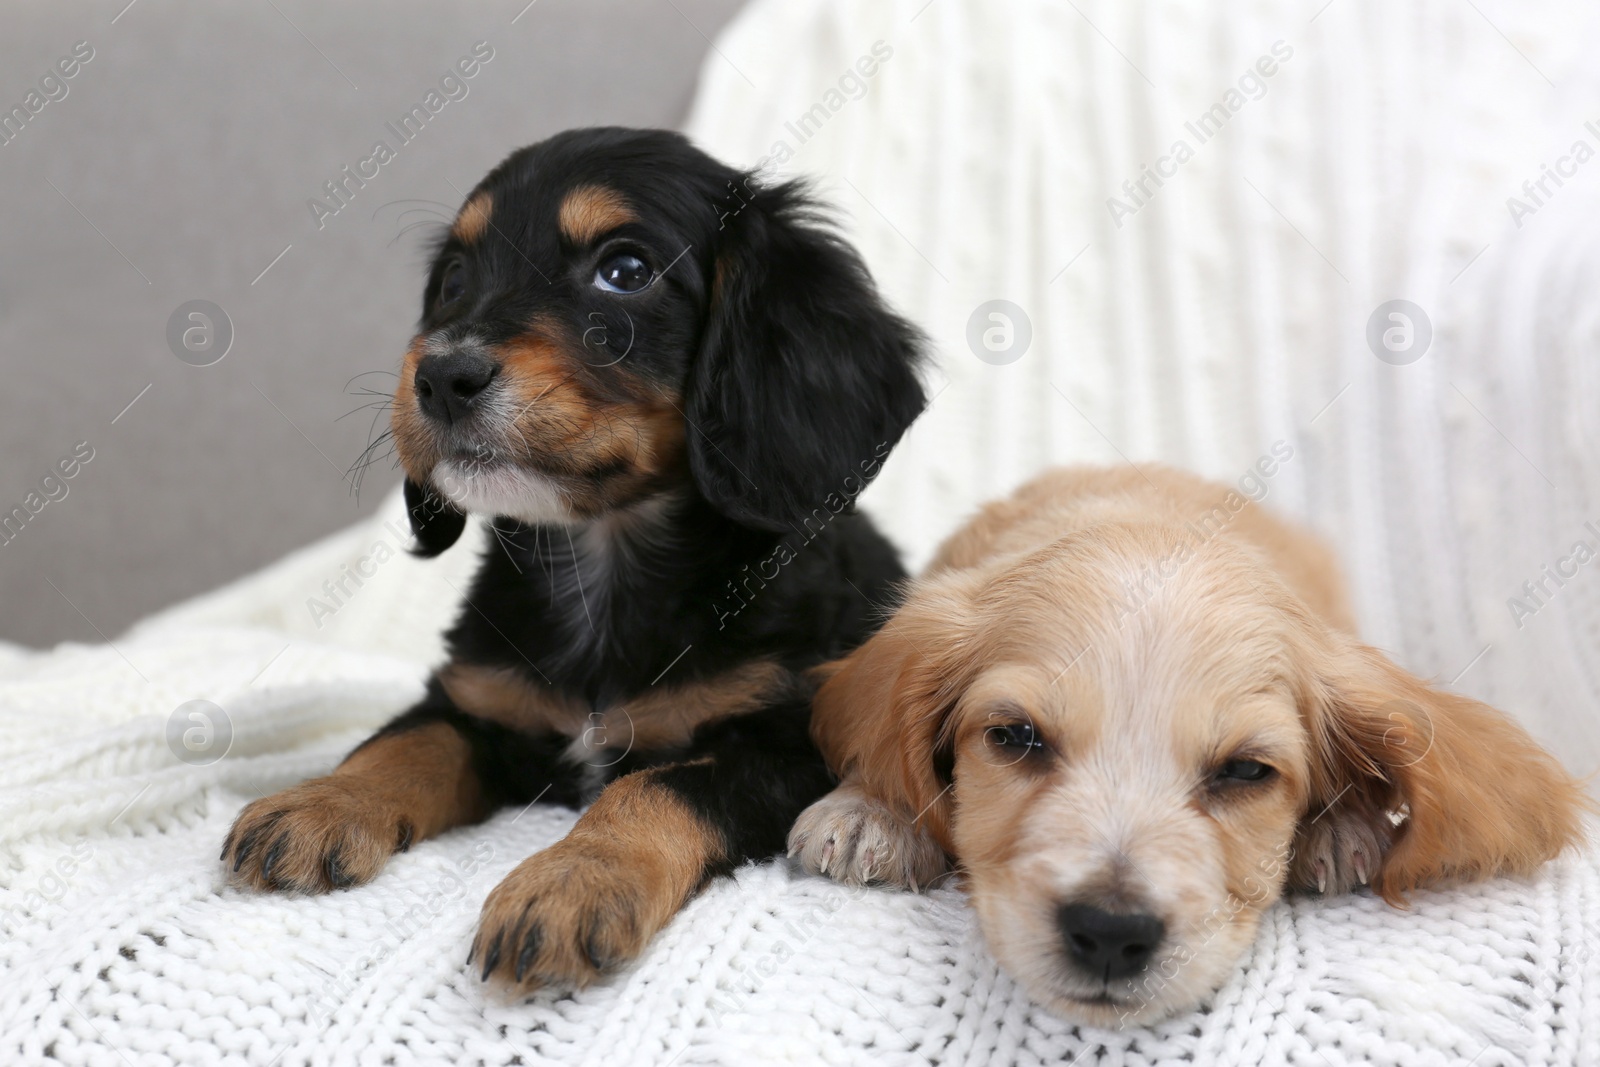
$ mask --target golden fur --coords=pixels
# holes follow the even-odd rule
[[[456,237],[464,243],[471,244],[479,240],[488,227],[493,205],[493,195],[485,189],[473,195],[463,206],[452,226],[452,230]]]
[[[331,775],[308,781],[244,807],[223,846],[223,860],[231,859],[235,879],[257,889],[279,888],[318,892],[369,881],[395,852],[455,827],[483,819],[488,808],[470,765],[470,748],[457,732],[439,723],[405,733],[377,737],[355,750]],[[266,856],[261,864],[243,865],[252,853]]]
[[[1578,839],[1585,793],[1558,763],[1502,712],[1421,682],[1357,639],[1332,556],[1317,540],[1228,489],[1172,469],[1053,470],[989,507],[948,540],[888,625],[852,655],[822,669],[812,730],[843,784],[797,820],[790,849],[809,868],[845,880],[923,886],[954,860],[996,957],[1038,998],[1070,1017],[1098,1025],[1151,1020],[1194,1007],[1222,982],[1253,937],[1260,914],[1287,888],[1342,892],[1367,881],[1391,904],[1425,883],[1528,872]],[[1090,977],[1069,963],[1057,917],[1067,904],[1159,917],[1167,932],[1144,971],[1127,978]],[[1219,769],[1238,759],[1272,768],[1265,780],[1243,782]],[[1007,724],[1031,727],[1041,749],[1007,743]]]
[[[590,185],[574,189],[565,196],[559,208],[558,225],[561,234],[574,245],[586,245],[608,232],[627,223],[639,220],[621,193],[603,187]]]
[[[634,958],[698,888],[707,866],[720,862],[727,852],[723,838],[692,810],[680,794],[659,784],[668,769],[653,768],[626,775],[604,790],[564,839],[522,861],[487,897],[469,959],[480,961],[484,978],[494,974],[530,989],[550,981],[588,984],[617,962]]]
[[[699,726],[740,713],[757,701],[776,699],[794,688],[793,675],[773,659],[754,659],[713,677],[676,684],[662,683],[633,698],[598,709],[587,703],[563,697],[546,686],[533,683],[513,669],[480,666],[457,661],[441,669],[438,679],[457,706],[467,713],[526,733],[547,732],[560,733],[579,742],[587,754],[603,749],[612,750],[618,759],[633,749],[647,750],[688,745]]]

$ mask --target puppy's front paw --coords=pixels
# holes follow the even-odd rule
[[[1340,809],[1333,809],[1300,828],[1295,845],[1292,869],[1292,884],[1299,888],[1330,895],[1348,892],[1357,885],[1366,885],[1377,872],[1390,845],[1391,835],[1378,828],[1386,822],[1386,817],[1371,818]]]
[[[413,828],[380,796],[358,781],[331,777],[310,781],[247,805],[239,814],[225,842],[221,855],[231,883],[261,890],[278,889],[320,892],[362,884],[376,876],[393,853],[409,848]]]
[[[491,892],[485,902],[468,962],[479,962],[482,976],[529,988],[547,984],[583,987],[615,966],[634,959],[680,907],[685,894],[652,855],[588,837],[570,837],[523,861]]]
[[[854,784],[841,785],[800,814],[788,836],[788,854],[807,870],[849,885],[884,885],[915,890],[926,887],[948,870],[945,854],[926,832],[880,801],[870,798]]]

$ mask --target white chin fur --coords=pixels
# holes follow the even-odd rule
[[[431,478],[432,484],[457,507],[466,512],[505,516],[531,523],[566,524],[576,521],[553,482],[541,475],[512,467],[503,467],[469,472],[455,462],[445,461],[436,465]]]

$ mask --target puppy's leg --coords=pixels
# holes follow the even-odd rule
[[[548,784],[551,802],[576,803],[576,771],[558,762],[565,738],[533,738],[461,713],[435,682],[423,703],[393,721],[351,753],[330,776],[308,781],[247,805],[235,820],[221,854],[231,882],[253,888],[317,892],[363,884],[376,876],[393,853],[459,825],[480,821],[501,804],[529,800]]]
[[[832,783],[808,732],[810,702],[799,698],[781,706],[712,723],[698,730],[684,761],[637,771],[611,783],[564,840],[522,862],[487,898],[470,959],[480,961],[483,975],[520,983],[587,984],[611,967],[631,960],[703,884],[740,863],[778,854],[793,818]]]
[[[858,783],[848,780],[801,812],[788,836],[788,854],[809,871],[849,885],[876,885],[916,890],[927,887],[949,870],[946,855],[929,833],[912,818],[867,795]]]

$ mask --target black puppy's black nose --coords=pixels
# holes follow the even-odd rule
[[[1154,916],[1145,914],[1116,914],[1085,904],[1071,904],[1060,907],[1058,920],[1069,954],[1081,968],[1097,978],[1111,979],[1125,977],[1145,968],[1164,936],[1164,923]]]
[[[473,401],[484,390],[495,375],[497,369],[494,362],[480,355],[454,352],[446,354],[425,356],[417,363],[414,379],[415,392],[422,410],[428,415],[446,422],[454,422],[468,415]]]

